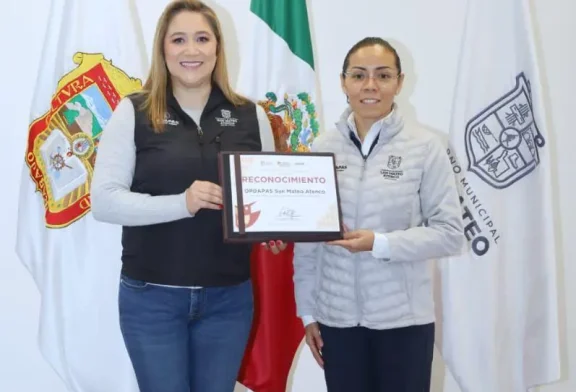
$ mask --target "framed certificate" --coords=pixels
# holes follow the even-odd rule
[[[342,218],[336,172],[334,154],[327,153],[220,152],[219,159],[220,180],[223,192],[224,206],[223,211],[224,241],[229,242],[258,242],[274,240],[280,240],[288,242],[319,242],[340,239],[343,234]]]

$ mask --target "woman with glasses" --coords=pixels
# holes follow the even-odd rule
[[[345,233],[344,239],[326,243],[300,243],[295,245],[295,291],[298,313],[306,326],[306,341],[319,365],[323,367],[329,392],[356,390],[366,392],[376,391],[419,392],[429,391],[434,340],[434,310],[429,260],[458,254],[465,243],[458,192],[448,157],[439,137],[425,130],[405,125],[400,109],[394,100],[401,90],[404,79],[399,56],[389,43],[379,38],[365,38],[353,46],[345,57],[341,77],[341,85],[349,104],[333,131],[324,132],[314,142],[313,151],[335,152]]]

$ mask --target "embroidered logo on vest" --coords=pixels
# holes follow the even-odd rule
[[[164,118],[163,123],[167,125],[175,126],[179,125],[179,121],[171,119],[171,117],[169,113],[165,113],[165,117]]]
[[[223,117],[216,117],[216,119],[220,124],[222,126],[235,126],[238,120],[238,119],[231,116],[231,112],[228,110],[222,109],[221,112],[221,116]]]

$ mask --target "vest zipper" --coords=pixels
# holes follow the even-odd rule
[[[197,134],[199,138],[200,157],[201,162],[200,164],[202,168],[202,172],[204,167],[205,166],[204,161],[204,145],[203,136],[204,134],[202,128],[201,128],[199,123],[195,125],[197,125]]]
[[[359,226],[359,221],[360,199],[363,190],[362,184],[364,179],[366,164],[367,157],[363,157],[362,167],[360,177],[360,182],[358,188],[357,198],[356,205],[355,230],[361,229]],[[357,311],[357,326],[361,326],[361,318],[362,318],[360,294],[359,281],[359,270],[358,263],[354,261],[355,275],[355,291]],[[354,255],[359,258],[359,254]]]
[[[201,142],[203,141],[203,134],[204,134],[202,129],[198,123],[197,128],[197,132]]]

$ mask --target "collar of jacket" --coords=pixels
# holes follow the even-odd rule
[[[220,88],[217,84],[213,82],[211,86],[211,89],[208,100],[202,112],[201,119],[212,112],[214,110],[218,108],[223,104],[229,102]],[[179,117],[186,122],[194,123],[192,119],[186,114],[176,99],[173,93],[171,86],[169,85],[166,91],[167,106],[178,113]]]
[[[403,129],[404,123],[403,118],[398,107],[397,103],[393,103],[393,113],[382,121],[378,137],[378,145],[385,144],[395,136]],[[341,115],[339,120],[336,123],[337,129],[344,135],[347,140],[350,140],[349,136],[352,131],[348,124],[348,119],[353,110],[348,106]]]

